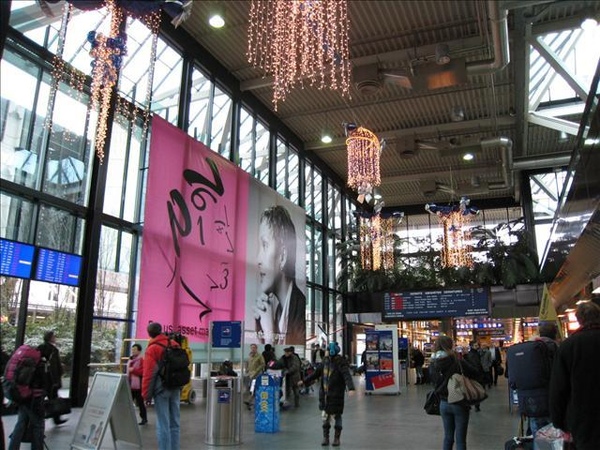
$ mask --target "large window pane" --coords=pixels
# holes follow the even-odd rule
[[[132,246],[132,235],[109,227],[103,227],[101,236],[96,283],[96,296],[93,315],[101,317],[122,318],[127,318],[127,311],[129,288],[129,280]]]
[[[321,173],[315,168],[313,175],[314,194],[313,197],[314,206],[313,207],[315,221],[316,220],[320,222],[323,220],[323,179]]]
[[[231,123],[233,102],[229,96],[216,87],[215,86],[212,110],[212,115],[210,148],[228,159],[230,158],[231,132]]]
[[[80,95],[61,82],[60,87],[68,92],[57,91],[52,117],[52,129],[49,139],[43,186],[43,191],[50,194],[80,205],[86,205],[90,181],[89,173],[93,163],[94,154],[92,150],[91,140],[86,136],[88,127],[87,105],[88,101],[87,96]]]
[[[257,121],[256,126],[256,147],[255,170],[255,177],[257,178],[266,185],[268,185],[269,175],[269,140],[270,134],[267,128]]]
[[[310,217],[314,217],[314,199],[313,172],[313,168],[311,164],[305,163],[305,208],[306,214]]]
[[[47,105],[49,88],[47,83],[41,93],[39,79],[42,73],[37,67],[6,49],[1,63],[0,90],[2,98],[3,126],[1,141],[1,170],[2,178],[33,188],[37,187],[41,171],[39,158],[42,148],[42,139],[44,132],[44,121]],[[38,118],[34,113],[38,108],[38,104],[44,115]],[[36,99],[36,92],[40,92],[41,96]],[[19,89],[14,88],[18,85]]]
[[[133,222],[138,222],[139,193],[141,189],[143,172],[141,169],[144,161],[143,155],[144,151],[142,140],[142,124],[132,124],[118,117],[113,126],[110,154],[108,160],[108,171],[103,211],[107,214]]]
[[[254,119],[246,109],[242,107],[240,113],[239,137],[238,160],[238,164],[241,169],[251,174],[253,173],[254,149]]]
[[[198,69],[194,68],[192,76],[191,97],[189,108],[188,134],[200,142],[207,143],[209,135],[209,117],[208,113],[209,109],[212,86],[210,82]]]
[[[0,236],[4,238],[30,243],[31,229],[33,221],[34,205],[29,201],[4,193],[0,193]]]
[[[39,213],[37,231],[35,244],[41,246],[61,251],[81,254],[83,246],[83,242],[84,220],[67,211],[65,211],[46,205],[41,205]]]

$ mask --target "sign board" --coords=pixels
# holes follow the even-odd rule
[[[71,449],[82,450],[96,450],[101,448],[105,433],[109,424],[110,424],[113,441],[115,449],[124,447],[119,443],[128,444],[128,448],[142,448],[141,434],[137,423],[135,410],[129,386],[125,375],[112,373],[99,372],[95,375],[83,409],[79,419],[71,445]]]
[[[34,246],[15,241],[8,240],[0,238],[0,274],[20,278],[29,279],[31,274],[33,263],[35,247]]]
[[[212,347],[219,348],[241,348],[242,325],[241,321],[214,321],[212,324]]]
[[[449,317],[481,316],[489,314],[489,294],[486,288],[466,288],[459,289],[424,291],[410,291],[395,293],[384,293],[383,320],[414,319]]]
[[[397,325],[387,325],[378,325],[375,330],[365,330],[366,350],[365,374],[366,388],[367,393],[387,393],[398,394],[400,387],[399,381],[400,369],[398,358],[399,351],[398,346],[399,341],[397,330]]]

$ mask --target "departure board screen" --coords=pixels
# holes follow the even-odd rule
[[[82,257],[77,255],[39,247],[38,251],[35,269],[35,280],[74,286],[78,286],[79,281]]]
[[[447,317],[481,316],[489,314],[489,294],[487,288],[467,288],[463,289],[433,290],[429,291],[410,291],[395,293],[385,293],[383,301],[383,320],[390,319],[417,319]]]
[[[31,273],[33,264],[35,249],[33,245],[26,244],[19,242],[0,238],[0,274],[2,275],[27,279],[31,278]]]

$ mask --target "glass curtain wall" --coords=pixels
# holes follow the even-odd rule
[[[93,305],[89,355],[90,376],[97,370],[120,370],[121,358],[128,354],[137,308],[137,285],[148,153],[146,108],[175,125],[183,124],[188,134],[239,165],[244,170],[276,191],[307,210],[307,340],[341,338],[342,303],[335,291],[336,259],[335,244],[346,237],[340,234],[351,214],[343,215],[343,201],[348,209],[352,203],[324,174],[293,147],[294,136],[273,135],[279,124],[271,124],[251,105],[235,103],[231,94],[238,86],[222,86],[194,60],[185,60],[180,52],[137,20],[127,19],[128,47],[117,86],[116,108],[112,108],[103,165],[96,159],[94,148],[97,114],[90,109],[90,45],[85,38],[90,30],[106,33],[110,21],[105,9],[84,12],[74,9],[62,20],[57,5],[55,20],[49,20],[35,1],[12,2],[11,26],[1,62],[1,148],[0,237],[79,255],[98,254],[88,272],[81,275],[80,286],[92,275],[94,290],[84,295],[79,287],[1,276],[0,285],[2,308],[2,349],[10,351],[20,342],[39,343],[44,330],[56,328],[67,377],[71,373],[76,346],[86,345],[74,339],[78,311],[85,305]],[[64,46],[60,46],[61,23],[66,25]],[[148,61],[156,53],[156,65],[150,71]],[[232,142],[231,130],[237,130],[238,142]],[[190,104],[181,107],[182,91]],[[52,72],[58,63],[63,72]],[[98,228],[98,234],[85,231]],[[84,393],[87,386],[76,387]]]

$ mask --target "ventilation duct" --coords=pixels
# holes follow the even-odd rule
[[[489,19],[492,35],[492,42],[494,50],[494,58],[485,60],[469,62],[466,64],[467,74],[473,75],[482,74],[489,74],[501,70],[509,64],[510,60],[509,48],[508,21],[508,10],[500,7],[500,1],[488,0]]]

